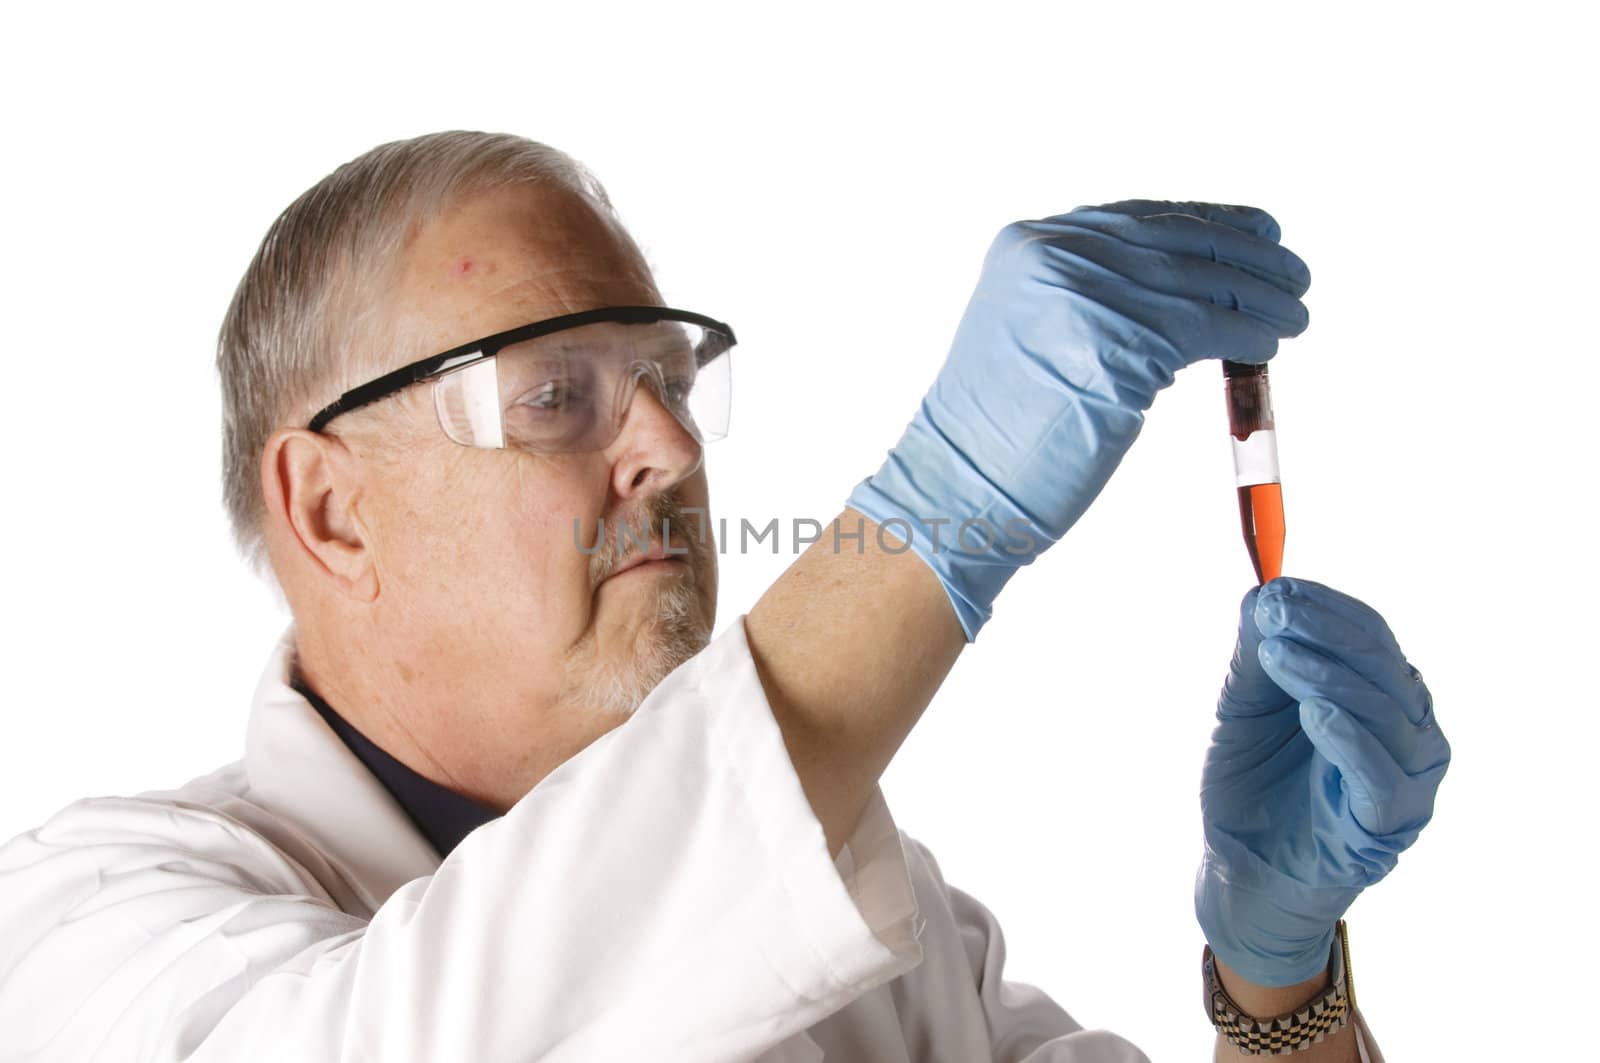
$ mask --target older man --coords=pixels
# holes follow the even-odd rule
[[[943,880],[932,854],[896,827],[877,781],[1008,578],[1072,526],[1115,468],[1156,393],[1183,364],[1219,355],[1260,362],[1303,326],[1306,273],[1259,210],[1132,202],[1009,227],[996,242],[947,362],[901,441],[813,547],[750,610],[712,642],[716,585],[703,447],[725,430],[733,330],[710,316],[668,308],[596,180],[559,152],[518,138],[452,132],[379,147],[323,179],[277,219],[242,281],[221,334],[227,504],[243,553],[279,586],[293,616],[257,687],[244,759],[171,791],[79,802],[0,850],[0,1058],[8,1060],[908,1060],[1107,1061],[1145,1058],[1121,1037],[1085,1030],[1038,990],[1003,980],[1004,939],[987,909]],[[1368,1059],[1340,949],[1344,908],[1421,830],[1449,755],[1422,686],[1379,618],[1359,602],[1307,581],[1278,580],[1248,595],[1203,790],[1207,851],[1195,889],[1218,1054],[1304,1042],[1308,1059]]]

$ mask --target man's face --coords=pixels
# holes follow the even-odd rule
[[[530,727],[547,738],[613,727],[670,671],[707,644],[714,620],[717,577],[714,546],[700,538],[701,519],[682,507],[707,508],[708,492],[700,446],[641,381],[617,439],[602,452],[549,455],[465,447],[446,439],[433,412],[431,384],[418,385],[383,403],[406,443],[382,457],[361,506],[372,540],[386,644],[399,651],[395,677],[425,699],[450,690],[455,708],[491,717],[454,721],[481,743],[524,741]],[[565,190],[517,188],[485,194],[450,209],[416,235],[386,309],[400,343],[390,367],[521,324],[595,307],[662,303],[646,266],[626,236],[584,200]],[[668,517],[673,547],[690,547],[671,562],[611,574],[642,550],[620,527],[649,528],[652,546],[661,545],[663,516]]]

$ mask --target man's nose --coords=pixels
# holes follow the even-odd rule
[[[620,432],[608,451],[612,462],[614,489],[621,498],[640,493],[654,493],[671,487],[694,473],[703,462],[703,446],[665,406],[656,392],[653,378],[646,373],[638,380]]]

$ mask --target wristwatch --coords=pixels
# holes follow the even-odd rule
[[[1229,997],[1218,976],[1212,950],[1208,944],[1203,951],[1204,1000],[1207,1017],[1222,1036],[1246,1055],[1286,1055],[1308,1048],[1347,1025],[1355,1008],[1355,998],[1350,971],[1346,922],[1337,922],[1330,960],[1332,980],[1330,987],[1309,1003],[1285,1015],[1264,1019],[1248,1015]]]

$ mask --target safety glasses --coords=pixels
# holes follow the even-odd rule
[[[349,391],[314,416],[307,427],[318,432],[336,416],[370,404],[418,383],[432,381],[435,412],[446,436],[459,444],[483,448],[514,448],[540,453],[570,453],[604,449],[618,437],[638,384],[646,381],[664,406],[697,441],[705,444],[727,435],[731,410],[731,349],[736,341],[730,327],[707,316],[665,307],[623,306],[599,308],[552,318],[485,337],[397,369]]]

